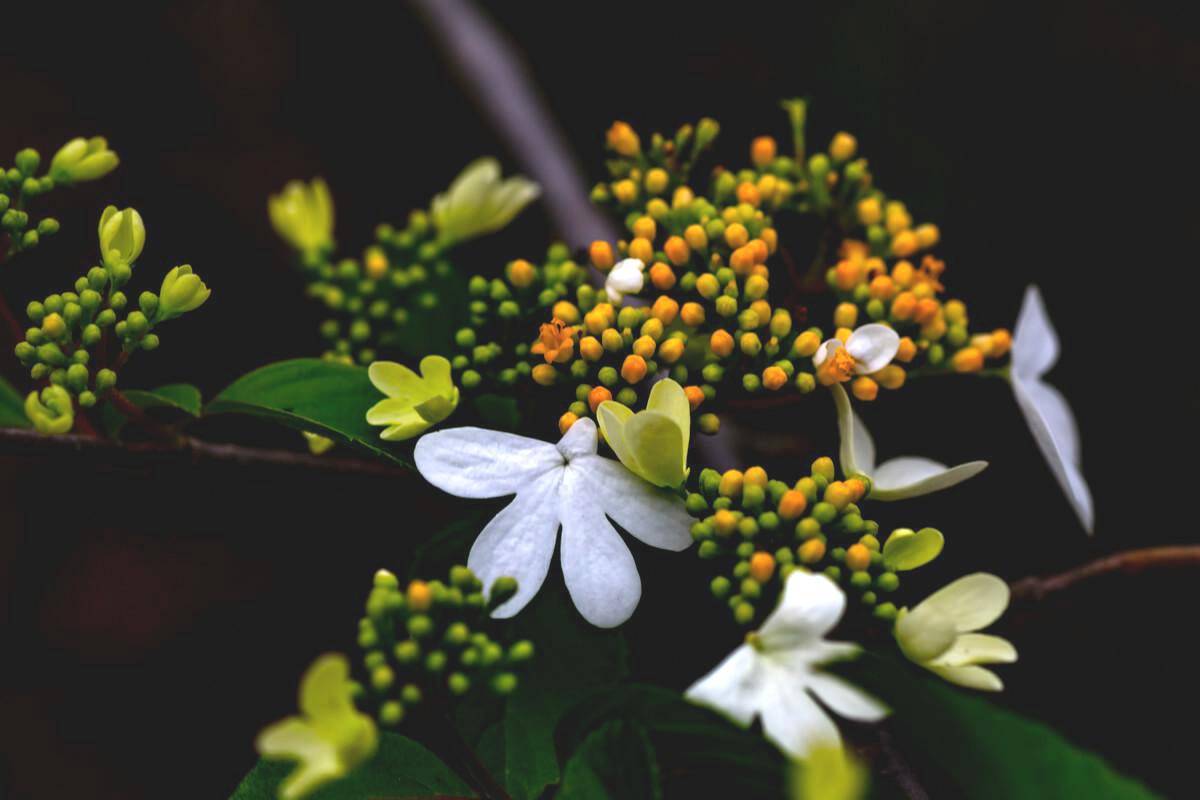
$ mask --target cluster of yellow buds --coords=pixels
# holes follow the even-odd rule
[[[827,271],[826,278],[839,300],[834,312],[834,325],[843,332],[865,322],[885,322],[901,335],[896,361],[873,379],[886,388],[898,388],[904,384],[907,370],[928,365],[930,369],[970,373],[983,369],[986,359],[1000,359],[1010,351],[1012,336],[1005,328],[985,333],[970,332],[966,304],[959,299],[943,299],[944,288],[941,279],[946,263],[927,253],[916,263],[908,258],[889,259],[871,254],[867,244],[849,239],[842,245],[839,261]]]
[[[770,611],[789,574],[799,567],[822,573],[858,594],[862,605],[878,619],[894,621],[898,606],[880,598],[895,591],[901,584],[896,572],[927,564],[941,551],[941,533],[928,528],[915,535],[910,529],[896,529],[881,546],[877,522],[865,518],[859,504],[870,496],[870,480],[860,475],[837,481],[833,461],[825,456],[814,461],[809,474],[791,485],[771,478],[762,467],[718,472],[707,468],[701,472],[686,500],[689,513],[697,519],[691,534],[699,542],[698,555],[719,565],[722,571],[710,582],[713,595],[727,602],[737,623],[746,627],[761,621],[764,612]]]

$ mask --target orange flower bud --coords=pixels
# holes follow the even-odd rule
[[[778,508],[778,515],[783,519],[789,521],[795,520],[802,516],[807,508],[807,499],[802,491],[792,489],[785,492],[781,498]]]
[[[762,467],[758,466],[752,466],[745,471],[743,475],[744,484],[757,486],[764,489],[766,488],[768,481],[768,475]]]
[[[531,285],[536,275],[536,271],[532,264],[526,260],[522,259],[517,259],[506,265],[506,276],[508,280],[514,287],[521,288],[525,288]]]
[[[843,483],[850,492],[850,496],[851,502],[857,502],[862,499],[866,492],[866,485],[861,479],[855,478],[850,478]]]
[[[598,269],[604,272],[609,271],[615,264],[612,246],[606,241],[598,240],[591,243],[589,250],[589,257],[593,265]]]
[[[934,298],[928,297],[917,300],[914,316],[915,321],[923,325],[929,323],[937,317],[941,308],[940,303]]]
[[[745,203],[757,208],[761,202],[761,196],[759,190],[753,183],[747,182],[743,182],[737,186],[736,195],[739,203]]]
[[[916,234],[909,230],[903,230],[896,234],[893,238],[891,246],[891,252],[900,257],[907,257],[915,253],[919,248],[918,240]]]
[[[674,286],[676,282],[676,277],[674,272],[670,266],[662,262],[657,262],[651,267],[649,272],[652,285],[658,289],[664,291],[668,290]]]
[[[1011,335],[1007,329],[997,329],[992,332],[992,356],[998,358],[1008,353],[1011,348],[1012,343],[1012,339]]]
[[[895,319],[904,321],[912,318],[916,311],[917,303],[916,295],[909,291],[904,291],[897,295],[892,302],[891,310],[891,314]]]
[[[782,368],[775,366],[770,366],[765,369],[762,374],[762,383],[765,388],[772,391],[776,391],[782,388],[788,381],[788,377]]]
[[[569,411],[560,416],[558,423],[560,434],[565,434],[574,424],[578,419],[577,415]]]
[[[753,554],[749,563],[749,573],[750,577],[760,584],[768,582],[773,576],[776,568],[776,559],[769,553],[760,551]]]
[[[622,365],[621,374],[622,378],[628,383],[635,384],[641,381],[646,375],[648,367],[645,360],[640,356],[634,354],[626,357]]]
[[[633,342],[632,349],[633,353],[645,359],[649,359],[653,357],[657,347],[656,341],[651,336],[641,336]]]
[[[562,300],[555,303],[552,309],[552,318],[557,318],[567,325],[573,325],[579,322],[580,317],[580,313],[578,308],[575,304],[565,300]]]
[[[704,307],[698,303],[694,302],[688,302],[683,304],[680,311],[680,318],[684,325],[691,327],[696,327],[702,324],[705,320],[706,316]]]
[[[704,228],[697,224],[692,224],[687,227],[684,232],[684,240],[691,249],[696,250],[702,250],[707,248],[708,244],[708,239],[707,234]]]
[[[677,338],[671,338],[663,342],[658,348],[659,357],[665,364],[673,364],[681,358],[685,349],[685,342]]]
[[[846,132],[838,132],[833,138],[829,148],[829,152],[834,161],[841,162],[847,161],[854,157],[857,150],[857,141],[854,136]]]
[[[847,548],[845,558],[845,563],[848,568],[854,571],[861,571],[865,570],[869,567],[871,559],[871,551],[864,545],[859,542]]]
[[[894,295],[896,290],[894,282],[891,278],[886,275],[877,275],[871,282],[869,286],[869,294],[871,298],[883,300],[888,300]]]
[[[689,402],[690,407],[694,412],[704,402],[705,398],[704,392],[699,386],[689,385],[684,390]]]
[[[748,247],[744,246],[736,249],[730,254],[729,260],[729,264],[736,274],[740,276],[748,275],[755,265],[755,257],[753,251]]]
[[[734,222],[726,227],[724,234],[727,245],[733,248],[738,248],[744,246],[749,240],[749,234],[745,226],[738,222]]]
[[[712,333],[710,340],[710,347],[714,354],[723,358],[728,356],[733,352],[734,344],[733,336],[723,329],[718,329]]]
[[[687,244],[681,236],[670,236],[664,244],[663,249],[669,260],[676,266],[683,266],[690,260],[690,250]]]
[[[910,362],[915,356],[917,351],[917,347],[914,341],[909,337],[903,337],[900,341],[895,359],[905,363]]]
[[[632,227],[632,232],[635,237],[644,238],[652,241],[655,238],[657,227],[654,219],[648,216],[642,216],[635,221]]]
[[[593,336],[588,336],[581,339],[579,345],[580,355],[586,360],[590,362],[599,360],[603,354],[603,348],[601,342]]]
[[[805,564],[815,564],[824,558],[826,551],[826,543],[820,538],[813,538],[804,542],[797,550],[797,556],[800,561]]]
[[[759,136],[752,141],[750,155],[752,163],[761,170],[772,162],[776,158],[777,146],[775,140],[769,136]]]
[[[852,392],[857,399],[864,401],[870,401],[875,400],[878,394],[879,386],[872,378],[865,376],[860,376],[853,381],[851,385]]]
[[[622,156],[627,157],[635,156],[640,150],[640,140],[630,125],[622,121],[615,121],[608,130],[606,136],[607,146]]]
[[[419,580],[413,580],[408,586],[406,592],[407,608],[413,611],[420,612],[428,611],[431,606],[433,598],[432,591],[426,582]]]
[[[666,295],[660,295],[655,301],[651,308],[651,313],[653,317],[661,321],[663,325],[669,325],[674,321],[679,311],[679,303],[672,298]]]
[[[760,233],[760,237],[767,247],[769,255],[776,252],[778,244],[778,234],[776,230],[772,228],[765,228]]]
[[[610,390],[603,386],[595,386],[588,394],[587,401],[593,415],[600,404],[612,399],[612,394]]]
[[[981,370],[984,364],[984,358],[982,353],[978,348],[972,347],[966,347],[955,353],[952,359],[953,366],[956,371],[962,373],[975,372]]]
[[[644,263],[651,263],[654,256],[654,250],[651,242],[648,238],[637,237],[629,244],[628,251],[629,256],[640,260]]]

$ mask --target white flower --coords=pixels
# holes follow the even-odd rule
[[[858,328],[851,333],[844,345],[840,339],[832,338],[823,342],[813,356],[813,363],[817,368],[817,378],[824,386],[847,381],[855,374],[863,375],[875,373],[890,363],[899,349],[900,337],[893,328],[880,323],[871,323]]]
[[[780,603],[758,632],[752,634],[719,665],[685,692],[687,700],[719,710],[737,723],[747,727],[759,715],[765,735],[789,755],[800,759],[823,746],[840,745],[840,736],[832,720],[809,693],[842,717],[871,723],[884,717],[888,711],[878,701],[837,677],[816,669],[821,664],[855,655],[859,650],[854,644],[824,641],[823,636],[836,625],[845,608],[845,594],[827,577],[797,570],[788,577]]]
[[[497,578],[508,576],[518,580],[517,594],[496,609],[493,616],[505,618],[517,614],[535,595],[545,580],[561,524],[562,534],[560,560],[567,589],[577,609],[593,625],[612,628],[630,618],[640,599],[641,582],[633,557],[606,515],[635,537],[652,546],[680,552],[691,544],[690,519],[679,496],[643,481],[619,463],[597,455],[597,429],[592,419],[577,420],[556,445],[530,438],[472,427],[450,429],[427,434],[418,441],[414,455],[417,468],[430,483],[453,495],[471,498],[489,498],[516,494],[516,498],[489,522],[472,546],[467,563],[488,589]]]
[[[1009,603],[1008,585],[995,575],[975,573],[956,580],[931,595],[911,610],[902,609],[895,624],[894,633],[900,648],[910,660],[934,672],[947,681],[970,688],[999,692],[1004,687],[998,676],[979,664],[1016,662],[1017,652],[1011,643],[1001,637],[976,633],[999,618]]]
[[[989,464],[985,461],[972,461],[949,468],[938,462],[923,457],[911,456],[897,457],[877,466],[874,442],[866,426],[853,410],[848,395],[839,384],[832,388],[838,415],[840,439],[840,459],[843,472],[847,475],[861,473],[871,479],[870,497],[877,500],[888,501],[920,496],[951,487],[981,473]]]
[[[623,299],[624,294],[638,294],[644,286],[644,276],[645,264],[638,258],[627,258],[616,264],[606,277],[605,290],[611,302],[618,303]]]
[[[1079,436],[1074,417],[1066,400],[1056,389],[1040,379],[1056,362],[1059,355],[1059,340],[1047,314],[1039,290],[1032,285],[1027,288],[1013,337],[1010,378],[1016,400],[1051,470],[1087,532],[1093,533],[1094,514],[1090,490],[1081,472]]]
[[[431,214],[438,231],[447,243],[456,243],[504,228],[527,205],[540,195],[540,186],[519,174],[502,181],[500,164],[493,158],[480,158],[468,165],[454,181],[446,192],[438,194],[432,201]]]

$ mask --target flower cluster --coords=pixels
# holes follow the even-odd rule
[[[889,621],[896,617],[896,605],[885,598],[900,586],[898,572],[923,566],[941,553],[942,534],[931,527],[917,533],[902,527],[881,538],[879,523],[864,517],[859,503],[869,494],[870,480],[858,476],[836,481],[833,459],[822,457],[813,462],[810,474],[791,484],[772,479],[760,466],[720,473],[709,468],[700,473],[695,491],[686,498],[687,511],[698,520],[691,527],[692,536],[699,544],[697,555],[720,566],[722,572],[710,582],[713,595],[728,604],[738,625],[750,626],[772,608],[785,581],[799,569],[821,573],[858,595],[861,603],[878,619]]]
[[[322,303],[332,316],[321,323],[321,335],[328,344],[324,357],[352,363],[370,364],[380,351],[398,350],[415,314],[434,312],[442,302],[446,286],[455,274],[448,255],[453,247],[466,240],[502,227],[539,194],[536,185],[519,176],[501,181],[498,164],[492,159],[482,159],[467,167],[447,192],[434,198],[430,211],[413,210],[403,228],[383,223],[375,229],[375,241],[358,257],[334,258],[334,203],[326,183],[318,178],[307,184],[294,180],[268,202],[270,218],[278,234],[296,251],[308,283],[308,294]]]
[[[131,207],[120,211],[111,205],[104,210],[98,229],[101,263],[76,280],[73,291],[52,294],[28,304],[25,313],[32,324],[14,352],[33,380],[49,382],[41,391],[29,394],[26,411],[36,428],[44,433],[69,432],[74,422],[73,400],[86,409],[117,384],[117,372],[134,352],[158,348],[157,325],[200,307],[212,293],[188,265],[174,267],[164,276],[159,292],[143,291],[134,308],[123,291],[145,244],[146,231],[140,214]]]
[[[0,168],[0,261],[38,245],[41,239],[59,232],[59,223],[55,218],[45,217],[35,222],[30,218],[28,202],[58,187],[98,179],[110,173],[118,164],[118,156],[108,148],[107,142],[102,136],[89,139],[75,138],[57,151],[44,174],[36,175],[43,161],[37,150],[28,147],[15,154],[13,166]]]
[[[496,627],[488,621],[487,613],[519,591],[516,579],[502,576],[491,583],[486,600],[482,583],[469,568],[458,566],[451,568],[448,582],[412,580],[402,589],[395,575],[385,569],[377,572],[359,625],[358,644],[365,652],[362,662],[367,674],[365,693],[378,711],[378,720],[385,726],[397,726],[407,714],[433,694],[439,698],[460,697],[481,686],[500,696],[511,694],[518,684],[517,670],[535,654],[532,643],[522,640],[505,647],[488,633]]]

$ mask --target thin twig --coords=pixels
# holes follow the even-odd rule
[[[1116,574],[1137,574],[1147,570],[1200,567],[1200,545],[1180,545],[1155,547],[1126,551],[1107,556],[1058,574],[1047,576],[1032,576],[1013,582],[1010,587],[1013,600],[1040,600],[1050,594],[1066,590],[1095,577]]]
[[[515,154],[523,167],[543,189],[547,210],[564,240],[572,247],[583,247],[597,239],[615,241],[616,233],[611,222],[590,200],[585,180],[566,146],[562,133],[538,96],[517,52],[500,31],[474,4],[465,0],[414,0],[413,4],[424,18],[481,109]]]
[[[182,463],[221,463],[243,465],[311,469],[332,473],[396,477],[412,475],[409,470],[382,462],[363,459],[321,456],[287,450],[256,448],[237,445],[206,442],[189,436],[182,437],[176,442],[155,442],[124,444],[118,441],[75,435],[46,436],[28,429],[0,428],[0,455],[45,456],[73,453],[98,459],[111,464],[124,464],[167,460]]]
[[[929,795],[920,782],[911,767],[893,743],[890,732],[883,726],[879,726],[877,730],[880,754],[883,762],[880,766],[880,772],[885,776],[890,777],[910,800],[929,800]]]

